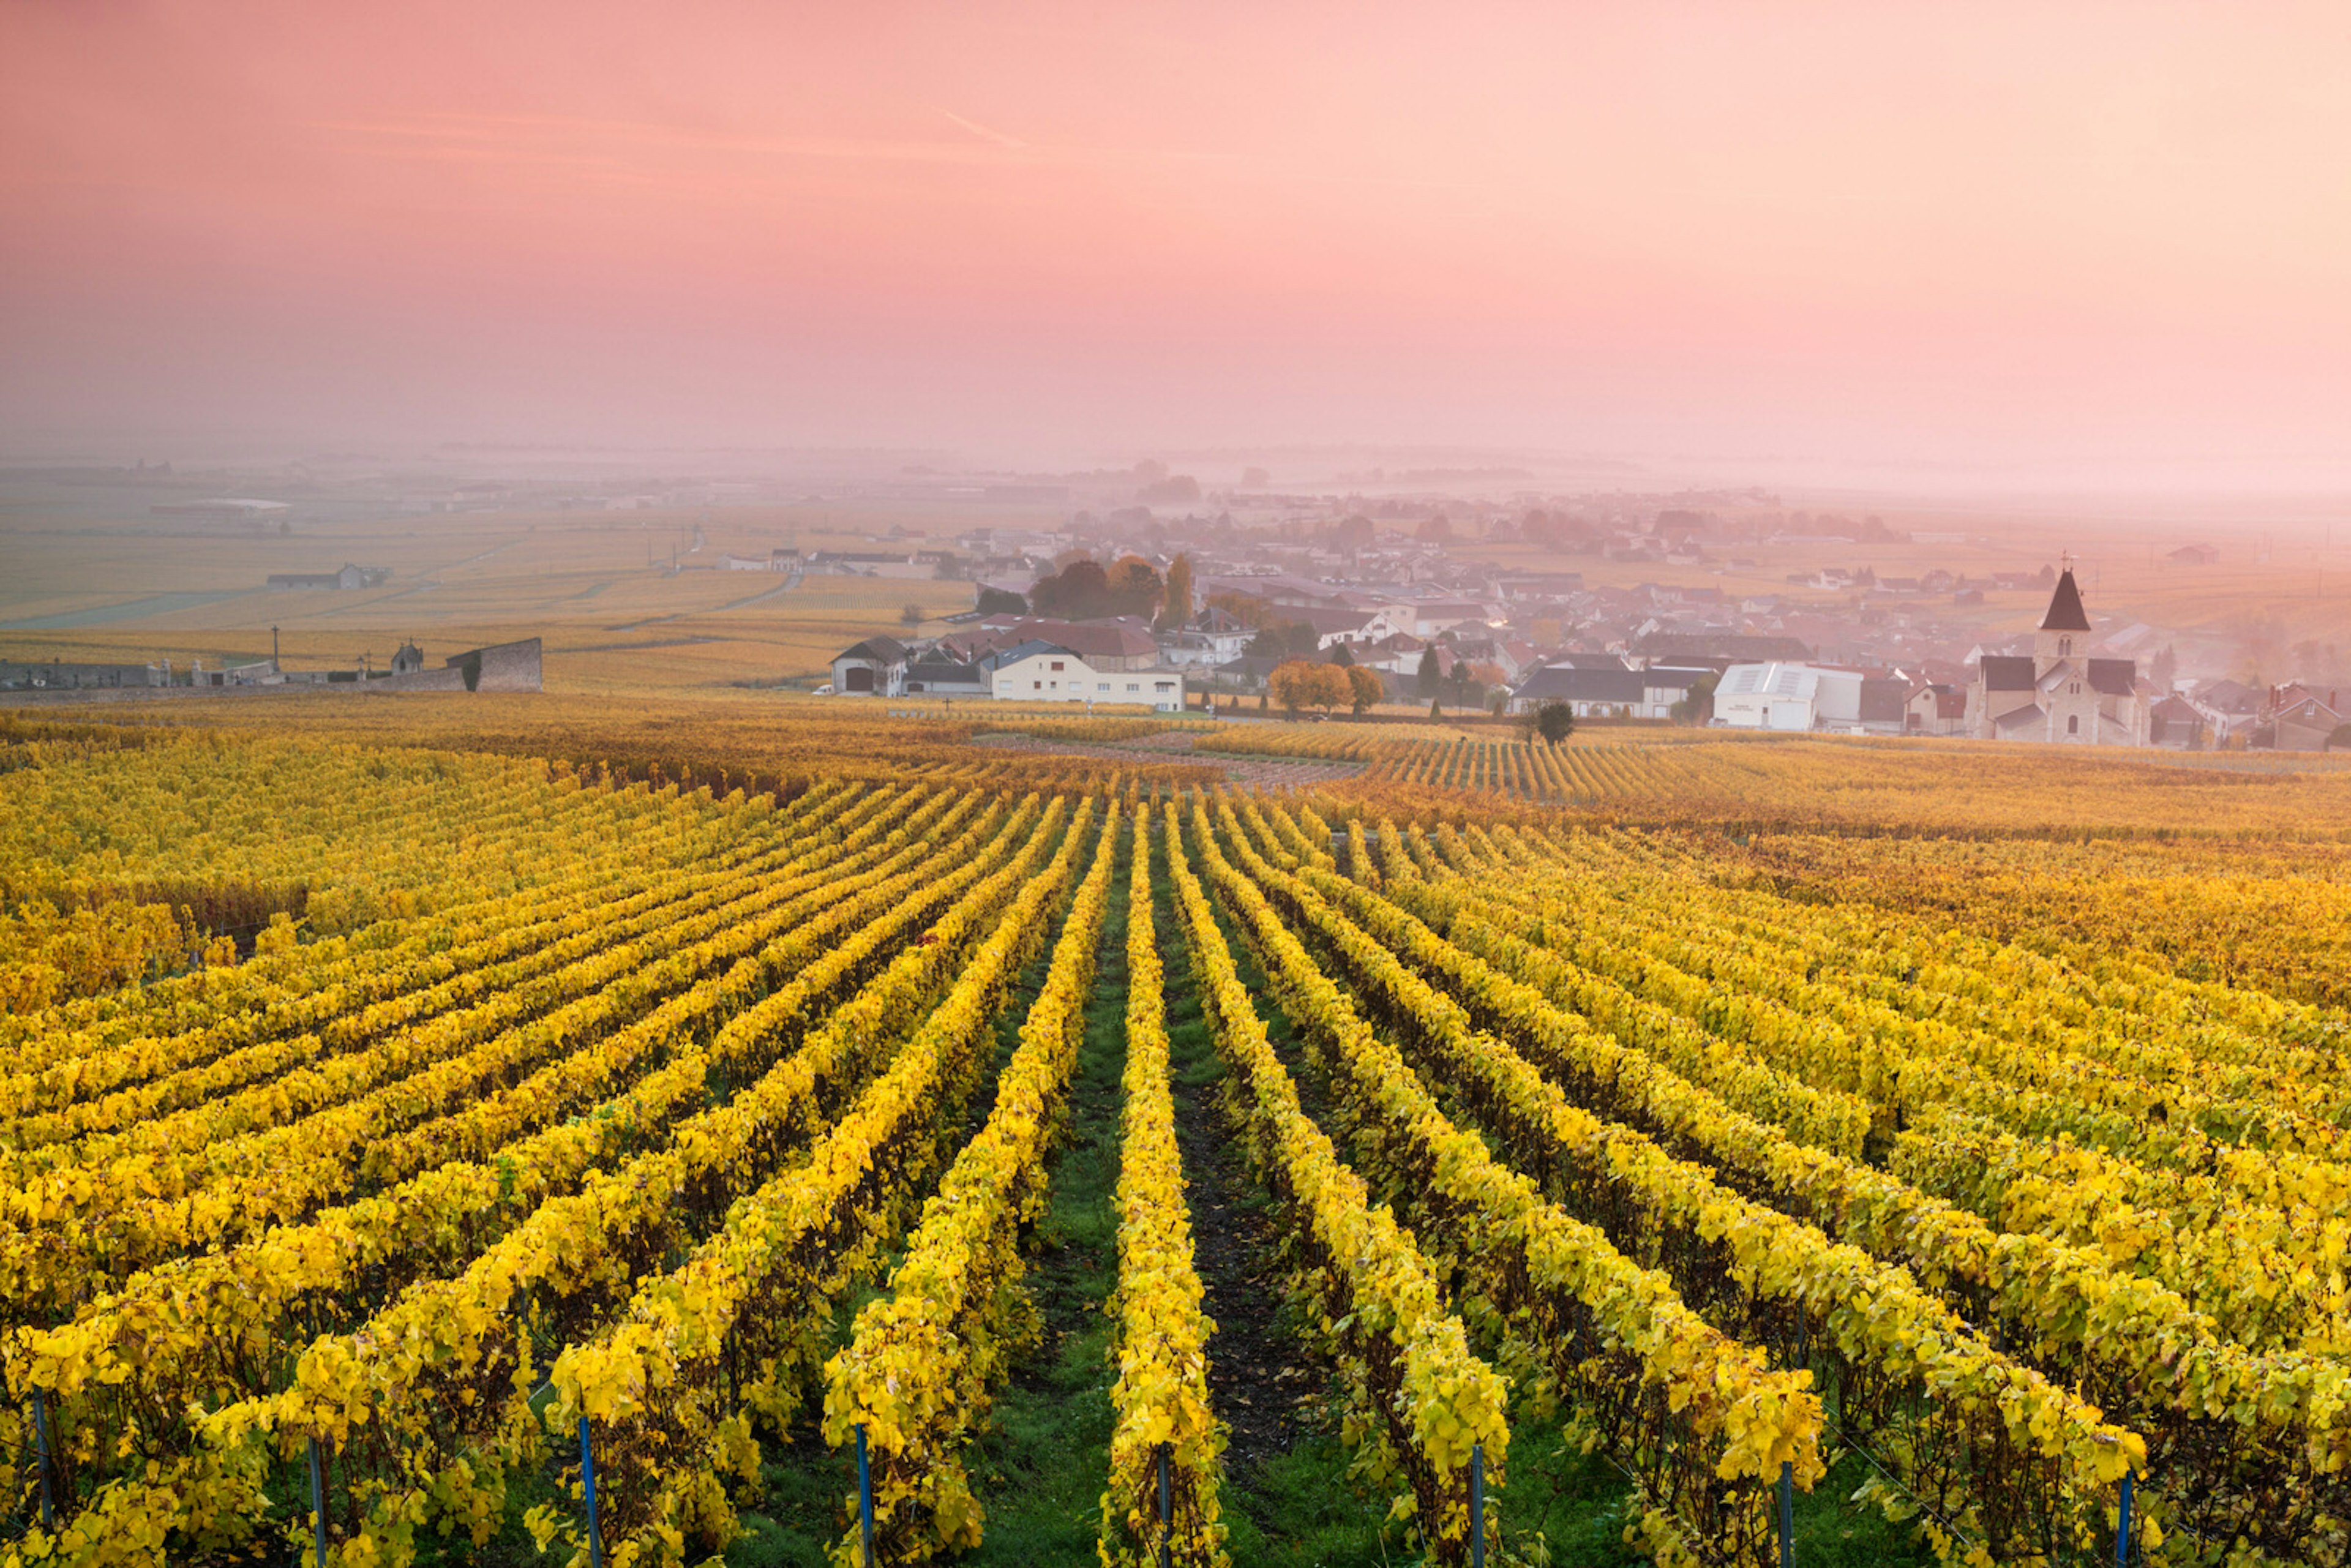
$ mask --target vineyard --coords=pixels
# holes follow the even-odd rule
[[[1948,752],[1809,743],[1583,743],[1042,717],[1027,732],[1086,752],[992,751],[932,716],[820,723],[770,754],[746,734],[509,734],[444,750],[403,737],[56,726],[0,729],[1,1564],[606,1563],[1237,1563],[2351,1564],[2351,912],[2332,770]],[[1235,789],[1215,759],[1250,751],[1364,766],[1306,793]],[[2096,797],[2099,833],[2054,831]]]

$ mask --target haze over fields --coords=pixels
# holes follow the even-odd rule
[[[169,457],[487,440],[577,444],[940,447],[1009,462],[1071,463],[1186,445],[1308,442],[1440,443],[1664,462],[1684,477],[1930,489],[2309,490],[2351,471],[2350,16],[2330,5],[1259,6],[632,6],[525,2],[360,7],[259,4],[11,5],[0,16],[0,445],[12,459]]]

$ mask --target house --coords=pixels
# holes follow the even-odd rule
[[[1980,738],[2032,739],[2063,744],[2145,746],[2149,743],[2150,696],[2141,693],[2133,660],[2089,657],[2092,629],[2070,564],[2059,576],[2030,655],[1984,656],[1970,691],[1970,732]]]
[[[835,694],[862,694],[890,696],[904,695],[909,656],[906,648],[891,636],[874,635],[858,643],[836,656],[832,662],[832,685]]]
[[[1577,717],[1648,717],[1660,716],[1644,712],[1647,691],[1643,673],[1620,666],[1614,669],[1552,666],[1536,670],[1512,689],[1507,711],[1516,714],[1531,713],[1550,703],[1566,703]]]
[[[1283,623],[1303,623],[1311,627],[1318,638],[1317,650],[1326,650],[1339,643],[1353,644],[1374,641],[1376,636],[1388,634],[1384,631],[1374,634],[1370,630],[1375,618],[1372,612],[1345,609],[1306,608],[1285,609],[1278,618]]]
[[[413,674],[423,669],[423,656],[419,647],[411,641],[405,641],[393,655],[390,665],[394,675]]]
[[[2233,680],[2223,679],[2199,685],[2187,698],[2210,726],[2214,744],[2218,746],[2252,731],[2261,723],[2265,694],[2253,687]]]
[[[1901,679],[1864,676],[1858,690],[1858,718],[1861,728],[1871,733],[1901,734],[1907,729],[1909,685]]]
[[[2217,563],[2220,553],[2216,547],[2200,543],[2192,543],[2169,551],[2167,559],[2176,565],[2208,566]]]
[[[1238,657],[1252,633],[1214,633],[1193,630],[1180,630],[1161,634],[1156,640],[1160,662],[1173,666],[1210,668]]]
[[[1145,704],[1164,711],[1179,711],[1184,707],[1186,678],[1181,668],[1099,669],[1074,650],[1044,640],[1031,640],[993,655],[992,694],[998,700],[1091,702],[1112,704]]]
[[[1434,644],[1406,632],[1397,632],[1376,643],[1353,650],[1352,654],[1358,665],[1381,673],[1410,677],[1416,675],[1420,661]],[[1440,653],[1439,663],[1441,674],[1447,656]]]
[[[1952,736],[1965,734],[1967,695],[1963,690],[1948,683],[1924,683],[1912,689],[1906,703],[1905,727],[1907,733],[1932,736]]]
[[[1507,711],[1530,714],[1547,703],[1566,702],[1578,717],[1615,717],[1659,720],[1672,717],[1675,706],[1687,699],[1691,687],[1714,674],[1708,669],[1659,666],[1637,670],[1618,660],[1582,654],[1578,663],[1555,663],[1530,673],[1511,692]]]
[[[1187,623],[1158,636],[1159,662],[1174,664],[1212,666],[1240,657],[1257,632],[1219,608],[1212,607],[1193,616]]]
[[[2320,692],[2297,685],[2283,688],[2273,710],[2276,749],[2283,751],[2323,751],[2328,749],[2330,737],[2345,719],[2336,704],[2337,694],[2333,691]]]
[[[1499,604],[1483,601],[1446,601],[1413,604],[1411,608],[1413,624],[1407,628],[1398,624],[1395,629],[1411,631],[1416,635],[1426,637],[1449,630],[1504,624],[1508,620],[1507,609]]]
[[[991,695],[989,673],[982,664],[962,663],[947,657],[926,656],[914,660],[906,668],[904,685],[906,695],[923,695],[942,697],[986,697]]]

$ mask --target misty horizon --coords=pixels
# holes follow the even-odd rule
[[[645,449],[934,449],[975,466],[1072,466],[1199,450],[1426,446],[1636,463],[1654,479],[1972,491],[2328,491],[2351,482],[2351,257],[2341,20],[2314,8],[2225,16],[2183,7],[1812,8],[1769,16],[1701,5],[1634,16],[1253,11],[829,16],[514,5],[361,15],[163,4],[109,10],[19,5],[0,16],[0,168],[16,214],[0,244],[0,453],[15,460],[495,444]]]

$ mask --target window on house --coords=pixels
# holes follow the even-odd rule
[[[1134,692],[1139,691],[1139,684],[1131,682],[1126,684],[1126,689],[1130,692]]]
[[[2079,731],[2079,720],[2078,716],[2069,716],[2067,727],[2069,735],[2077,735]]]
[[[1108,682],[1099,682],[1097,689],[1102,692],[1109,692],[1113,690],[1113,684]]]
[[[1032,690],[1040,690],[1043,689],[1043,685],[1041,681],[1032,681]]]
[[[1063,671],[1064,664],[1061,661],[1052,661],[1050,665],[1050,671],[1059,672]]]
[[[2070,656],[2070,637],[2061,638],[2060,648],[2061,656]]]

